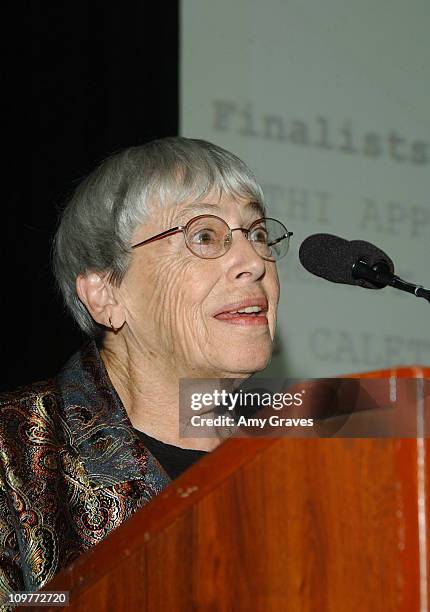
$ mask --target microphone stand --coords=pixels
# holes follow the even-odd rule
[[[391,272],[388,265],[384,262],[378,262],[371,267],[365,260],[360,260],[353,264],[352,269],[352,275],[355,280],[366,280],[370,282],[377,288],[383,288],[388,285],[394,288],[413,294],[418,297],[423,298],[430,303],[430,289],[426,289],[422,285],[418,285],[405,281]]]

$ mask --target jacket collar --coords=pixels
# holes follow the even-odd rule
[[[62,399],[63,417],[69,429],[70,440],[84,464],[92,488],[108,487],[121,482],[139,479],[144,479],[150,489],[163,488],[171,481],[136,434],[118,394],[111,383],[98,349],[94,341],[90,341],[68,361],[57,377],[57,383]]]

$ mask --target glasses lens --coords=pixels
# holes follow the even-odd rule
[[[202,216],[194,219],[187,227],[185,234],[187,244],[192,252],[196,255],[203,258],[216,258],[221,256],[228,250],[231,240],[231,234],[229,226],[220,218],[212,216]]]
[[[271,218],[267,218],[259,220],[252,225],[249,232],[249,238],[255,249],[260,256],[271,261],[277,261],[287,254],[289,246],[289,238],[287,228],[280,222]]]

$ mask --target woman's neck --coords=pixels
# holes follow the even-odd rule
[[[170,370],[168,365],[156,357],[149,357],[132,350],[117,337],[113,340],[106,341],[100,351],[101,356],[110,379],[124,406],[133,427],[160,441],[180,447],[210,451],[219,445],[222,441],[217,437],[203,438],[179,437],[179,376]]]

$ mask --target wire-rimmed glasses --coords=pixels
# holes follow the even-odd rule
[[[221,218],[214,215],[206,214],[194,217],[184,226],[178,226],[151,237],[132,246],[134,248],[156,241],[177,233],[182,232],[188,249],[196,256],[205,259],[216,259],[226,254],[233,242],[232,232],[240,230],[250,242],[256,252],[264,259],[270,261],[277,261],[286,255],[288,251],[290,238],[293,234],[278,220],[266,217],[254,221],[249,228],[232,228]]]

